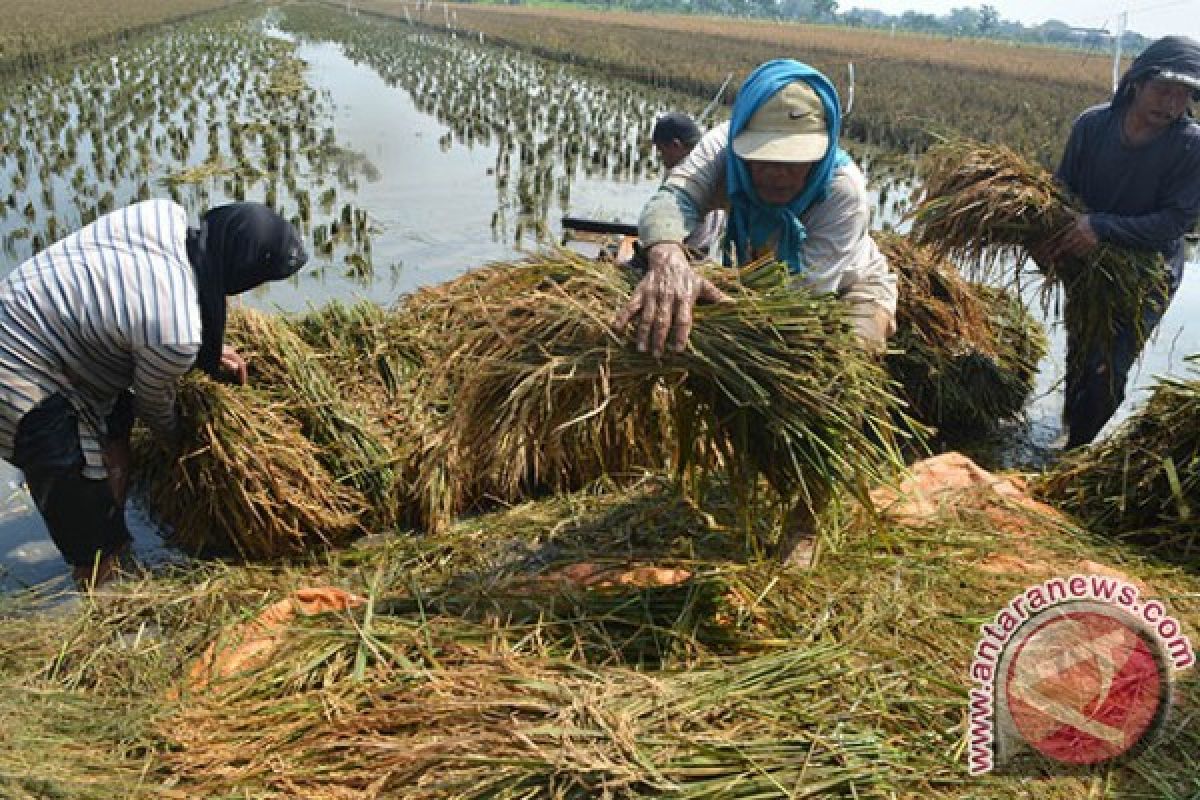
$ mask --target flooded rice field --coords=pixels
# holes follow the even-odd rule
[[[303,230],[313,256],[309,267],[290,282],[255,292],[246,302],[261,308],[294,311],[362,297],[387,305],[404,293],[493,260],[510,259],[560,241],[562,214],[632,222],[662,175],[648,138],[656,114],[669,108],[699,113],[709,99],[679,95],[510,51],[463,31],[432,32],[412,25],[323,8],[292,6],[268,16],[193,21],[116,49],[109,57],[69,66],[0,88],[0,268],[5,272],[49,243],[113,208],[151,196],[171,196],[195,215],[209,206],[240,199],[269,202]],[[0,477],[0,588],[10,589],[66,573],[14,471],[4,465]],[[1038,463],[1059,431],[1063,362],[1062,330],[1050,328],[1052,345],[1025,423],[1007,433],[991,459],[1001,463]],[[1158,374],[1181,372],[1183,356],[1200,351],[1200,279],[1195,262],[1134,379],[1143,388]],[[910,162],[853,146],[848,147],[871,179],[877,224],[901,228],[914,181]],[[143,557],[168,557],[148,520],[134,507],[129,516]],[[1145,395],[1132,387],[1121,417]]]

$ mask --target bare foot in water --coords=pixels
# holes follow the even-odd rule
[[[811,506],[805,502],[798,502],[785,516],[782,534],[774,552],[779,563],[787,569],[798,570],[809,570],[815,561],[819,527],[818,514],[812,507],[823,508],[825,503],[815,503]]]

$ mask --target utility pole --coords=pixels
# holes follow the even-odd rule
[[[1127,27],[1128,11],[1123,11],[1118,15],[1117,20],[1114,48],[1113,71],[1113,90],[1115,94],[1119,82],[1121,71],[1121,58],[1123,39]]]

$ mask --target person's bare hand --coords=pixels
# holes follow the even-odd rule
[[[1042,270],[1046,270],[1051,268],[1058,259],[1059,248],[1055,242],[1049,241],[1037,241],[1027,245],[1027,250],[1028,254]]]
[[[103,458],[107,473],[109,487],[114,499],[116,507],[120,510],[124,507],[128,490],[131,459],[131,448],[129,439],[127,435],[106,441],[103,447]]]
[[[239,385],[245,385],[248,379],[248,371],[246,361],[235,349],[228,345],[223,345],[222,352],[219,360],[218,371],[222,380]]]
[[[693,308],[698,301],[717,302],[728,300],[727,296],[693,269],[681,243],[662,242],[647,250],[648,269],[645,275],[635,289],[629,302],[614,320],[613,325],[620,332],[633,321],[637,321],[636,341],[639,352],[650,350],[655,357],[662,356],[669,333],[671,348],[680,353],[686,346],[693,322]]]
[[[1078,257],[1085,256],[1099,245],[1099,240],[1090,223],[1088,216],[1084,214],[1078,214],[1073,225],[1064,232],[1061,237],[1055,244],[1055,256],[1062,254]]]

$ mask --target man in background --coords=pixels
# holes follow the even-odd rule
[[[1102,243],[1161,253],[1168,272],[1165,292],[1146,298],[1140,319],[1117,320],[1111,352],[1082,351],[1084,344],[1068,337],[1064,416],[1068,431],[1066,446],[1069,450],[1090,443],[1116,411],[1124,397],[1128,373],[1148,337],[1160,321],[1182,279],[1185,256],[1185,234],[1194,228],[1200,215],[1200,127],[1190,114],[1190,105],[1200,94],[1200,44],[1186,37],[1169,35],[1152,43],[1130,66],[1109,102],[1087,109],[1076,119],[1055,177],[1089,209],[1045,257],[1063,255],[1085,257]]]
[[[690,115],[680,112],[669,112],[658,117],[652,132],[652,142],[668,173],[688,156],[703,137],[704,132]],[[711,257],[713,245],[719,242],[724,230],[725,212],[719,208],[706,214],[684,240],[684,245],[699,259]]]

